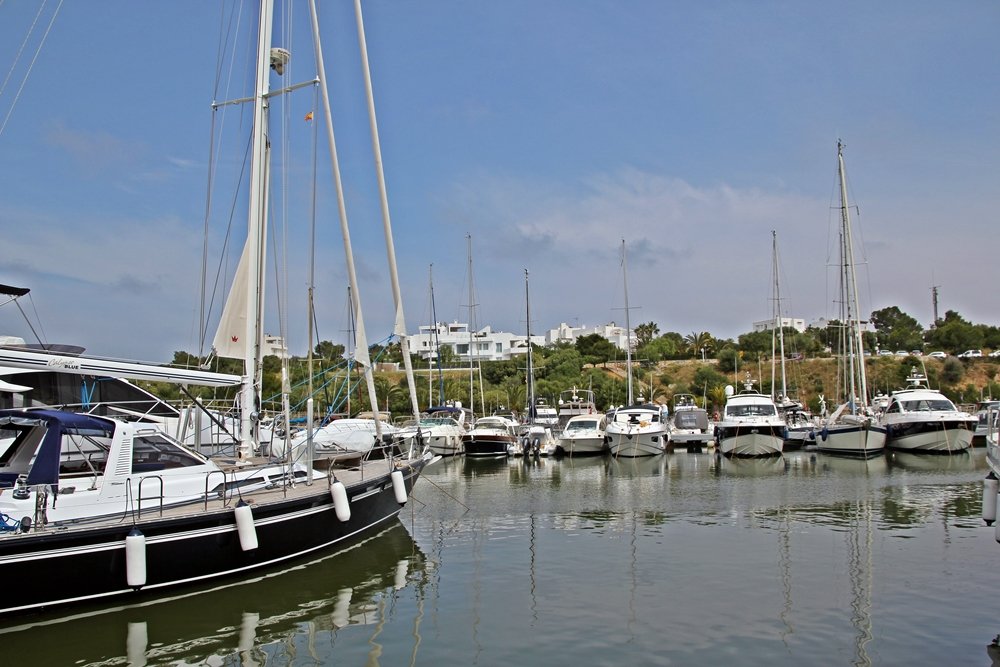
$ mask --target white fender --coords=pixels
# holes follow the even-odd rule
[[[407,500],[407,493],[403,475],[400,470],[395,470],[390,475],[392,482],[396,500],[401,505],[405,504]]]
[[[133,528],[125,539],[126,578],[128,586],[137,589],[145,585],[147,577],[146,570],[146,550],[145,537],[137,528]]]
[[[251,506],[241,500],[235,509],[235,518],[241,549],[245,551],[255,550],[258,546],[258,541]]]
[[[342,522],[346,522],[350,520],[351,514],[351,509],[346,489],[343,483],[339,481],[335,481],[331,486],[331,494],[337,517]]]
[[[408,562],[405,558],[397,562],[394,580],[394,587],[396,590],[400,590],[406,586],[408,570]]]
[[[983,486],[982,511],[982,516],[987,526],[992,525],[997,516],[998,494],[1000,490],[1000,481],[991,473],[984,479]]]

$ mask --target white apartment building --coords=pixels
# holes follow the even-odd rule
[[[493,330],[489,325],[471,333],[468,323],[453,322],[419,326],[419,334],[409,336],[410,351],[426,360],[436,358],[438,346],[448,346],[458,360],[465,362],[474,361],[493,361],[523,358],[527,352],[527,337],[523,335]],[[545,345],[545,336],[531,336],[532,343],[539,346]]]
[[[549,330],[545,337],[545,343],[550,346],[563,342],[574,344],[577,338],[590,335],[597,334],[608,340],[620,349],[625,350],[630,341],[633,348],[635,347],[635,335],[633,330],[630,337],[626,332],[626,328],[612,322],[607,324],[593,327],[584,326],[578,327],[572,327],[565,323],[561,323],[557,328]]]
[[[804,319],[800,318],[795,318],[781,317],[781,329],[792,328],[801,333],[806,332],[806,324]],[[765,320],[753,322],[753,332],[758,332],[769,331],[774,328],[775,320],[773,318]]]

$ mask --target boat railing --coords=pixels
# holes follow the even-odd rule
[[[139,480],[137,498],[137,514],[141,519],[143,507],[143,501],[158,501],[158,507],[159,515],[162,517],[164,496],[164,483],[161,475],[148,475],[143,477]],[[143,485],[154,480],[159,484],[159,495],[144,496],[143,491]]]
[[[216,475],[221,475],[222,479],[222,482],[218,496],[224,499],[227,486],[227,475],[225,471],[221,470],[212,470],[207,473],[205,477],[204,508],[207,510],[210,496],[209,488],[211,478]]]

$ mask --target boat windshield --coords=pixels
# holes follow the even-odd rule
[[[725,410],[728,417],[772,416],[777,414],[775,406],[767,404],[747,404],[743,405],[727,406]]]
[[[453,418],[436,417],[434,418],[421,418],[419,424],[422,427],[429,427],[446,425],[451,426],[458,426],[458,422]]]
[[[697,429],[702,427],[699,424],[699,413],[688,411],[675,412],[674,421],[676,427],[686,429]]]
[[[565,430],[568,432],[576,431],[591,430],[598,428],[598,421],[596,420],[585,420],[575,421],[568,424]]]
[[[955,406],[950,400],[942,398],[943,399],[931,399],[909,400],[901,401],[903,411],[909,412],[924,411],[951,411],[955,410]]]

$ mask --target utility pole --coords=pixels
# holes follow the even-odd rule
[[[932,286],[931,290],[932,294],[932,300],[933,320],[931,326],[932,329],[936,327],[939,320],[938,299],[938,292],[939,286]]]

